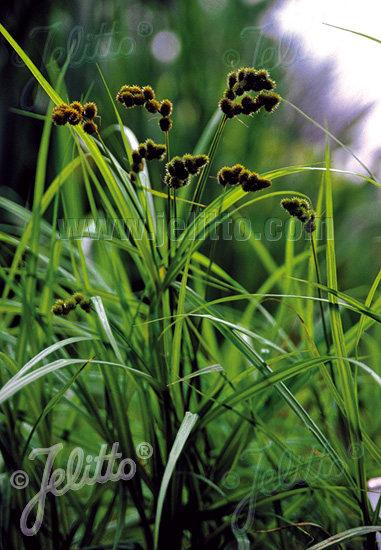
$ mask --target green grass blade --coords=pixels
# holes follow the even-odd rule
[[[304,280],[303,279],[295,278],[295,280],[325,291],[332,297],[339,298],[342,302],[335,302],[338,304],[349,308],[363,316],[369,317],[380,324],[381,320],[381,314],[379,314],[373,309],[370,308],[370,304],[381,277],[377,276],[375,283],[377,283],[370,291],[365,305],[358,300],[334,288],[321,284]]]
[[[343,532],[333,536],[309,548],[309,550],[323,550],[331,547],[353,538],[367,535],[371,533],[381,532],[381,527],[371,526],[361,526]]]
[[[345,145],[326,129],[310,117],[295,105],[282,97],[283,102],[289,105],[297,112],[316,126],[324,132],[328,140],[328,136],[332,139],[351,155],[364,169],[367,173],[371,179],[377,182],[377,180],[371,171],[367,167],[353,152],[350,148]]]
[[[381,40],[375,38],[369,35],[345,28],[327,23],[323,22],[324,25],[328,26],[341,30],[355,34],[359,36],[361,36],[381,44]]]
[[[381,269],[380,269],[370,289],[365,302],[365,307],[370,308],[373,298],[381,280]],[[365,317],[362,315],[359,322],[358,327],[356,338],[356,351],[357,353],[357,348],[359,344],[363,330],[365,321]],[[381,322],[381,315],[380,320]]]
[[[281,382],[274,387],[279,394],[295,413],[301,421],[308,429],[331,457],[333,461],[340,461],[340,458],[330,442],[310,416],[288,388]],[[268,366],[250,344],[243,339],[239,334],[224,327],[218,324],[218,328],[222,335],[233,343],[241,353],[252,364],[257,367],[259,372],[265,377],[272,373],[272,369]],[[204,305],[204,301],[191,289],[188,289],[188,300],[195,305]],[[210,307],[206,307],[207,312],[213,316],[218,317],[217,311]],[[345,472],[348,483],[352,486],[354,482],[349,475]]]
[[[11,36],[5,28],[0,23],[0,32],[13,48],[25,64],[29,69],[38,82],[48,95],[56,104],[62,103],[63,101],[61,97],[57,94],[53,88],[43,76],[23,50]]]
[[[180,379],[169,384],[167,385],[170,386],[186,380],[212,372],[221,371],[225,370],[224,369],[221,365],[213,365],[211,366],[205,367],[184,377],[180,378]]]
[[[12,380],[18,380],[22,376],[29,370],[34,367],[37,363],[52,353],[68,345],[82,341],[91,340],[91,337],[86,337],[82,336],[80,337],[72,337],[55,343],[42,351],[25,364],[18,372],[13,378]],[[3,390],[11,381],[4,385]]]
[[[179,429],[172,447],[164,473],[160,488],[157,505],[156,512],[154,534],[154,549],[158,550],[159,531],[162,512],[165,497],[169,483],[175,468],[176,463],[181,453],[193,427],[197,420],[198,416],[187,411]]]
[[[107,318],[106,312],[103,305],[102,300],[99,296],[94,296],[96,297],[92,297],[92,302],[94,305],[96,313],[97,313],[102,326],[105,332],[117,359],[123,364],[123,358],[120,352],[116,341]]]
[[[92,361],[93,357],[84,363],[80,368],[70,379],[53,397],[48,403],[37,420],[32,429],[30,433],[21,455],[21,464],[22,464],[30,442],[32,437],[39,425],[46,416],[54,407],[58,403],[61,398],[73,384],[80,374],[88,364]]]
[[[345,359],[341,359],[336,361],[338,369],[340,388],[342,393],[352,448],[359,448],[362,444],[362,433],[360,425],[360,419],[359,406],[357,396],[357,389],[355,385],[350,366]],[[331,293],[329,294],[330,306],[330,313],[331,333],[335,354],[341,357],[346,358],[347,356],[343,326],[339,310],[337,297]],[[363,456],[359,456],[356,460],[358,491],[358,497],[365,523],[369,525],[370,519],[369,502],[366,493],[367,488],[366,483],[366,474]],[[335,245],[334,238],[327,240],[326,256],[327,282],[327,286],[335,291],[338,291]],[[327,169],[325,181],[326,211],[327,218],[332,220],[333,226],[333,213],[332,182],[330,170],[330,161],[329,142],[327,136],[326,149],[326,165]]]

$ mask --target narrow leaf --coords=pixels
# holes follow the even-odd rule
[[[159,494],[155,520],[154,537],[154,549],[157,550],[158,546],[159,529],[164,501],[167,489],[178,459],[194,425],[199,415],[186,412],[185,416],[177,434],[170,453],[161,484]]]

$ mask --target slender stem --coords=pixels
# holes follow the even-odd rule
[[[165,132],[165,137],[166,149],[166,153],[167,163],[169,162],[170,158],[169,140],[169,132]]]
[[[170,264],[171,250],[171,241],[169,227],[170,227],[171,213],[171,190],[169,186],[167,189],[167,233],[168,245],[167,243],[168,251],[168,269]]]
[[[369,513],[368,499],[365,490],[362,488],[366,487],[366,479],[361,457],[358,459],[358,477],[360,484],[360,505],[363,515],[364,521],[366,525],[370,524],[371,519]],[[320,288],[318,288],[319,300],[322,318],[323,328],[327,349],[328,355],[330,346],[325,322],[323,308],[321,299],[322,297]],[[318,284],[321,284],[316,251],[313,234],[311,240]],[[374,535],[369,533],[367,536],[367,550],[375,550],[377,547]],[[339,421],[343,428],[343,434],[345,434],[346,419],[339,409]],[[332,362],[329,362],[332,380],[335,385],[335,379]],[[361,441],[361,430],[360,432],[360,443]]]
[[[170,228],[171,212],[172,207],[171,206],[172,197],[171,196],[171,189],[169,186],[167,189],[167,228]],[[166,160],[168,164],[170,161],[169,138],[169,132],[165,132],[166,154]],[[171,241],[170,232],[171,231],[167,230],[168,246],[168,260],[167,264],[169,269],[171,259]]]
[[[321,289],[318,287],[319,305],[321,314],[323,330],[327,350],[327,354],[329,355],[330,349],[330,343],[326,324],[322,300],[322,296]],[[311,235],[311,242],[316,273],[317,281],[320,286],[321,280],[320,275],[314,238],[313,233]],[[334,385],[335,383],[335,376],[332,363],[329,361],[331,375]]]
[[[208,284],[210,277],[215,255],[216,248],[216,244],[218,240],[218,238],[213,241],[210,253],[210,259],[205,279],[205,288],[204,299],[207,303],[208,299],[210,286]],[[221,214],[223,202],[223,197],[225,193],[227,187],[225,186],[222,192],[221,196],[221,200],[218,213],[217,220],[218,220]],[[201,333],[204,318],[201,317],[199,321],[196,324],[196,330]],[[201,341],[199,338],[195,353],[197,354]],[[220,228],[220,224],[217,227],[217,238]]]
[[[209,161],[204,167],[199,178],[197,186],[195,192],[193,196],[193,202],[197,203],[201,202],[202,195],[206,184],[217,147],[221,138],[224,127],[227,119],[225,114],[221,120],[213,139],[211,146],[208,153]],[[193,205],[190,214],[190,220],[197,207],[196,205]]]
[[[205,299],[207,302],[208,290],[209,289],[208,282],[210,277],[215,255],[216,248],[216,244],[218,240],[218,238],[217,238],[213,241],[210,254],[210,259],[207,271],[205,283],[206,286],[205,291]],[[227,186],[226,185],[223,189],[221,196],[221,200],[218,212],[217,219],[217,221],[220,217],[222,209],[223,203],[223,198],[227,188]],[[217,237],[219,236],[220,226],[218,223],[217,230]]]
[[[274,499],[273,505],[276,516],[277,525],[279,530],[280,544],[280,549],[284,550],[288,547],[284,532],[283,533],[281,518],[283,516],[282,505],[281,501],[275,500]]]

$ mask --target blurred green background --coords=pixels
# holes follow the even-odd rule
[[[121,2],[104,2],[92,0],[43,2],[22,0],[16,3],[6,2],[1,5],[1,21],[53,85],[71,47],[72,57],[65,78],[68,100],[91,99],[98,104],[100,117],[99,124],[101,133],[116,121],[96,64],[98,64],[114,96],[123,84],[152,85],[160,99],[168,98],[174,103],[173,128],[170,134],[171,155],[192,152],[205,126],[213,115],[226,85],[226,75],[231,70],[245,65],[268,69],[278,85],[277,90],[282,97],[292,100],[308,112],[308,97],[312,115],[325,90],[307,89],[299,82],[287,77],[297,64],[301,46],[289,42],[289,37],[280,37],[278,41],[266,35],[270,19],[263,17],[280,2],[224,0]],[[0,149],[1,194],[30,206],[33,189],[37,155],[43,120],[24,116],[14,110],[28,111],[31,115],[45,115],[49,105],[47,96],[41,92],[28,71],[2,39],[0,51],[0,64],[2,88],[0,108],[1,126]],[[318,162],[324,160],[324,134],[283,102],[274,115],[261,114],[245,121],[247,127],[236,120],[229,121],[211,171],[213,177],[223,165],[239,163],[260,173],[280,167]],[[339,271],[342,290],[352,289],[357,295],[362,296],[362,285],[368,285],[376,273],[379,254],[377,189],[362,180],[339,175],[334,180]],[[217,249],[217,258],[253,292],[269,274],[255,256],[242,267],[241,253],[247,254],[246,243],[234,240],[234,245],[227,243]],[[147,139],[163,140],[156,120],[141,109],[127,110],[118,105],[125,124],[134,131],[139,141]],[[276,180],[273,188],[302,190],[316,203],[320,172],[308,172]],[[356,133],[356,120],[362,114],[354,109],[351,116],[329,112],[329,128],[349,146]],[[72,144],[53,130],[47,184],[72,154]],[[273,217],[288,218],[274,199],[262,203],[260,211],[250,208],[242,214],[250,221],[253,231],[263,232],[266,219]],[[281,264],[285,243],[283,235],[279,240],[261,242]],[[152,166],[151,177],[153,187],[161,191],[163,166]],[[214,198],[220,191],[211,176],[207,197]],[[89,208],[85,201],[78,201],[77,216],[86,216]],[[69,191],[81,197],[79,181],[73,181]],[[355,257],[369,267],[359,275],[358,263]],[[307,246],[303,238],[295,244],[297,250]],[[327,94],[330,79],[326,68]]]

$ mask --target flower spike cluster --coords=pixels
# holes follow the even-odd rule
[[[77,292],[73,294],[73,296],[65,300],[57,299],[55,304],[51,308],[51,312],[57,316],[69,314],[71,310],[72,311],[76,309],[77,305],[83,310],[87,313],[90,313],[92,309],[90,299],[85,299],[82,294]]]
[[[297,218],[304,224],[304,228],[307,233],[311,233],[316,230],[316,213],[311,207],[307,200],[296,197],[290,198],[292,199],[286,198],[281,200],[281,206],[292,216]]]
[[[197,175],[203,167],[207,165],[209,161],[208,156],[202,154],[194,156],[186,153],[183,157],[175,156],[171,160],[166,166],[166,174],[164,180],[164,182],[168,187],[176,189],[183,187],[189,184],[190,182],[191,175]]]
[[[228,87],[224,92],[224,96],[219,102],[219,106],[221,110],[229,119],[239,114],[249,115],[257,112],[263,107],[267,112],[272,113],[279,104],[281,99],[279,95],[272,91],[276,87],[275,82],[271,80],[266,70],[256,70],[252,68],[241,68],[240,70],[229,73],[227,81]],[[254,99],[246,93],[251,91],[259,93]],[[236,99],[243,96],[241,102]]]
[[[172,128],[172,121],[169,117],[172,112],[172,103],[167,99],[163,100],[161,103],[156,100],[154,91],[151,86],[146,86],[142,88],[138,86],[130,86],[126,85],[121,88],[116,97],[117,101],[123,104],[127,108],[132,108],[136,106],[144,106],[149,113],[155,114],[160,113],[161,117],[159,120],[159,126],[162,131],[167,132]]]
[[[256,173],[246,169],[240,163],[231,167],[224,167],[217,173],[217,182],[224,187],[228,184],[232,186],[241,185],[244,192],[253,192],[262,190],[271,186],[272,182],[268,179],[262,178]]]
[[[97,107],[95,103],[91,102],[87,103],[83,106],[80,102],[75,101],[69,105],[65,103],[60,104],[53,108],[52,117],[53,123],[58,126],[62,126],[68,123],[71,125],[77,125],[81,123],[84,131],[89,134],[98,134],[97,126],[92,119],[97,115]]]
[[[133,164],[132,164],[130,176],[133,181],[134,179],[134,175],[142,171],[143,169],[143,158],[147,161],[156,160],[163,160],[166,150],[166,146],[154,143],[152,139],[147,139],[145,143],[139,144],[138,148],[132,151],[132,158]]]

